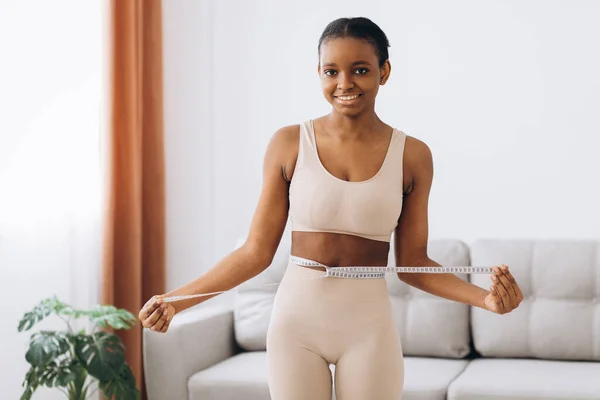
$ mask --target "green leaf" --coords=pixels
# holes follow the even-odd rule
[[[70,349],[70,344],[67,335],[61,332],[42,331],[32,335],[30,341],[28,350],[25,356],[26,360],[34,367],[40,367],[46,365],[57,357],[69,351]]]
[[[37,305],[29,312],[25,313],[18,326],[18,331],[20,332],[28,330],[32,328],[35,324],[39,322],[52,313],[52,309],[49,305],[49,298],[41,302]]]
[[[67,304],[62,302],[55,297],[54,296],[51,300],[49,305],[56,314],[61,315],[70,316],[76,314],[76,310],[74,308]]]
[[[131,370],[127,364],[123,364],[119,372],[111,380],[99,382],[99,386],[105,397],[110,399],[113,395],[117,399],[128,399],[136,400],[140,399],[140,393],[136,386],[135,378]]]
[[[36,367],[31,367],[27,373],[23,382],[22,386],[24,386],[25,390],[21,396],[19,400],[30,400],[33,394],[37,389],[39,385],[39,378],[37,374],[37,370]]]
[[[84,365],[90,375],[101,381],[108,381],[112,379],[117,372],[121,370],[123,364],[125,364],[125,358],[124,347],[119,337],[113,333],[103,332],[97,332],[90,335],[83,335],[77,336],[75,347],[75,351],[79,359]]]
[[[88,310],[82,310],[76,309],[67,304],[61,302],[56,296],[43,300],[30,311],[25,313],[18,326],[18,332],[31,329],[34,325],[42,320],[52,313],[77,319],[83,316],[89,317],[94,324],[102,328],[110,327],[114,329],[128,329],[135,324],[137,320],[135,316],[125,309],[118,309],[111,305],[98,305]]]
[[[25,390],[22,395],[21,394],[20,400],[29,400],[32,398],[33,394],[37,388],[33,388],[29,386],[27,386]]]
[[[65,387],[76,379],[81,368],[82,367],[71,359],[65,359],[59,362],[53,361],[41,368],[39,374],[39,384],[50,387]]]
[[[79,376],[85,376],[85,371],[77,361],[69,358],[64,358],[59,361],[53,361],[40,367],[31,367],[27,374],[23,383],[25,390],[21,396],[21,400],[30,400],[33,394],[39,386],[56,387],[66,387]]]
[[[109,326],[114,329],[129,329],[137,320],[133,314],[124,309],[118,309],[111,305],[99,305],[84,313],[86,314],[95,325],[106,329]]]
[[[18,332],[26,331],[32,328],[36,324],[54,312],[59,315],[65,315],[69,316],[74,314],[76,311],[70,306],[62,302],[55,296],[43,300],[30,311],[24,314],[23,318],[20,321],[18,327]]]

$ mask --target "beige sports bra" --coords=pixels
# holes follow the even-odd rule
[[[394,129],[384,161],[379,171],[372,177],[364,181],[350,182],[337,178],[327,171],[319,159],[314,131],[313,121],[309,120],[300,125],[300,136],[298,156],[289,191],[290,210],[289,212],[293,231],[338,233],[352,235],[379,241],[390,242],[392,233],[396,227],[401,213],[403,201],[403,158],[406,135],[401,131]]]

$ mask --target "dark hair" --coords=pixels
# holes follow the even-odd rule
[[[378,57],[380,68],[388,60],[389,56],[388,52],[389,42],[387,37],[383,31],[373,22],[370,19],[362,17],[357,17],[353,18],[340,18],[331,22],[327,25],[320,38],[318,48],[318,54],[320,58],[321,45],[326,41],[330,39],[349,37],[365,40],[371,44],[374,48]]]

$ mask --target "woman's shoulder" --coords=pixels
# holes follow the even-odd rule
[[[418,138],[404,133],[406,137],[406,151],[418,156],[419,155],[421,156],[431,152],[430,147],[422,140]]]
[[[429,166],[432,162],[432,152],[429,146],[422,140],[416,137],[406,134],[406,139],[404,153],[405,166],[406,165],[413,168],[418,167]]]
[[[300,124],[295,124],[282,127],[276,130],[273,134],[271,138],[271,144],[278,148],[280,150],[297,148],[300,132]]]
[[[295,138],[297,139],[299,135],[300,129],[300,124],[295,124],[293,125],[284,126],[276,130],[274,134],[273,133],[273,138],[277,138],[278,140],[285,141],[290,140]]]
[[[298,124],[281,127],[274,132],[271,137],[268,144],[267,153],[277,159],[281,163],[288,163],[297,157],[299,146],[300,125]]]

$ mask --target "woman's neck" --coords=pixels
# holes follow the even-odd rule
[[[378,117],[375,112],[367,113],[351,118],[340,114],[333,110],[329,115],[325,116],[324,121],[328,133],[342,140],[356,140],[363,139],[367,135],[372,135],[373,131],[378,131],[384,128],[385,124]]]

